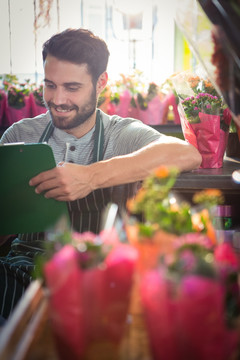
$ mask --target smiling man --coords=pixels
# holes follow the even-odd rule
[[[54,169],[39,174],[30,180],[30,185],[34,187],[37,194],[44,192],[44,197],[67,201],[72,228],[79,232],[90,231],[98,233],[100,226],[101,214],[109,202],[116,203],[120,210],[125,208],[126,200],[134,195],[142,180],[159,165],[176,166],[182,171],[198,168],[202,158],[193,146],[179,139],[163,135],[135,119],[116,116],[109,116],[97,108],[98,97],[107,84],[108,76],[106,72],[109,54],[106,43],[86,29],[68,29],[55,35],[43,44],[44,86],[44,101],[49,111],[45,114],[14,123],[2,136],[1,143],[22,142],[28,143],[47,142],[52,147],[57,165]],[[0,310],[3,317],[7,317],[30,282],[34,256],[41,251],[44,238],[44,233],[20,234],[12,243],[11,251],[7,257],[0,260],[0,294],[4,295],[0,305]]]

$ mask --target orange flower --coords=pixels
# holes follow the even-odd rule
[[[201,220],[201,216],[200,213],[194,213],[192,216],[192,220],[193,230],[194,228],[197,232],[201,232],[203,230],[204,226]]]
[[[222,196],[222,192],[218,189],[206,189],[205,191],[206,195],[213,197],[220,197]]]
[[[221,190],[217,189],[205,189],[203,190],[198,192],[194,194],[193,199],[194,202],[197,203],[208,203],[213,205],[214,204],[220,204],[224,202],[223,194],[222,194]]]
[[[157,169],[156,169],[154,173],[155,173],[156,177],[161,178],[159,179],[163,178],[167,178],[165,177],[169,176],[169,169],[165,166],[161,166]]]
[[[199,80],[198,76],[197,78],[191,78],[189,79],[190,85],[193,89],[194,88],[198,85],[199,81]]]
[[[142,188],[140,188],[137,193],[136,196],[127,200],[127,205],[126,203],[127,208],[130,212],[134,212],[135,210],[135,205],[143,200],[143,199],[146,194],[146,190]]]
[[[212,223],[210,219],[208,210],[207,209],[203,209],[201,212],[193,214],[192,216],[192,220],[193,228],[198,232],[204,231],[203,230],[205,227],[206,229],[206,234],[213,244],[216,244],[216,233]]]
[[[213,88],[213,86],[211,82],[207,80],[204,81],[205,88]]]

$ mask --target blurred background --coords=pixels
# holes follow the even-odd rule
[[[0,74],[15,74],[19,80],[29,79],[37,84],[42,82],[42,67],[41,50],[43,42],[52,35],[69,27],[82,27],[90,29],[96,34],[106,40],[111,54],[108,69],[110,79],[115,80],[121,73],[128,74],[137,68],[147,80],[160,84],[174,72],[194,67],[195,60],[182,33],[176,24],[175,19],[179,4],[177,0],[166,1],[162,0],[36,0],[1,0],[0,23],[0,42],[1,46],[0,69]]]

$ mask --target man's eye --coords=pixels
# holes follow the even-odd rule
[[[51,89],[53,89],[55,87],[54,84],[46,83],[45,82],[45,87]]]
[[[78,87],[68,87],[67,90],[71,92],[74,92],[78,90]]]

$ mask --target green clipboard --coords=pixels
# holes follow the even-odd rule
[[[43,194],[36,194],[34,187],[29,186],[28,182],[33,177],[43,171],[48,170],[56,166],[55,161],[51,147],[47,144],[41,143],[32,144],[15,143],[0,145],[0,235],[16,234],[20,233],[39,232],[52,229],[59,219],[63,216],[67,216],[68,221],[69,217],[66,202],[61,202],[54,199],[46,199]]]

